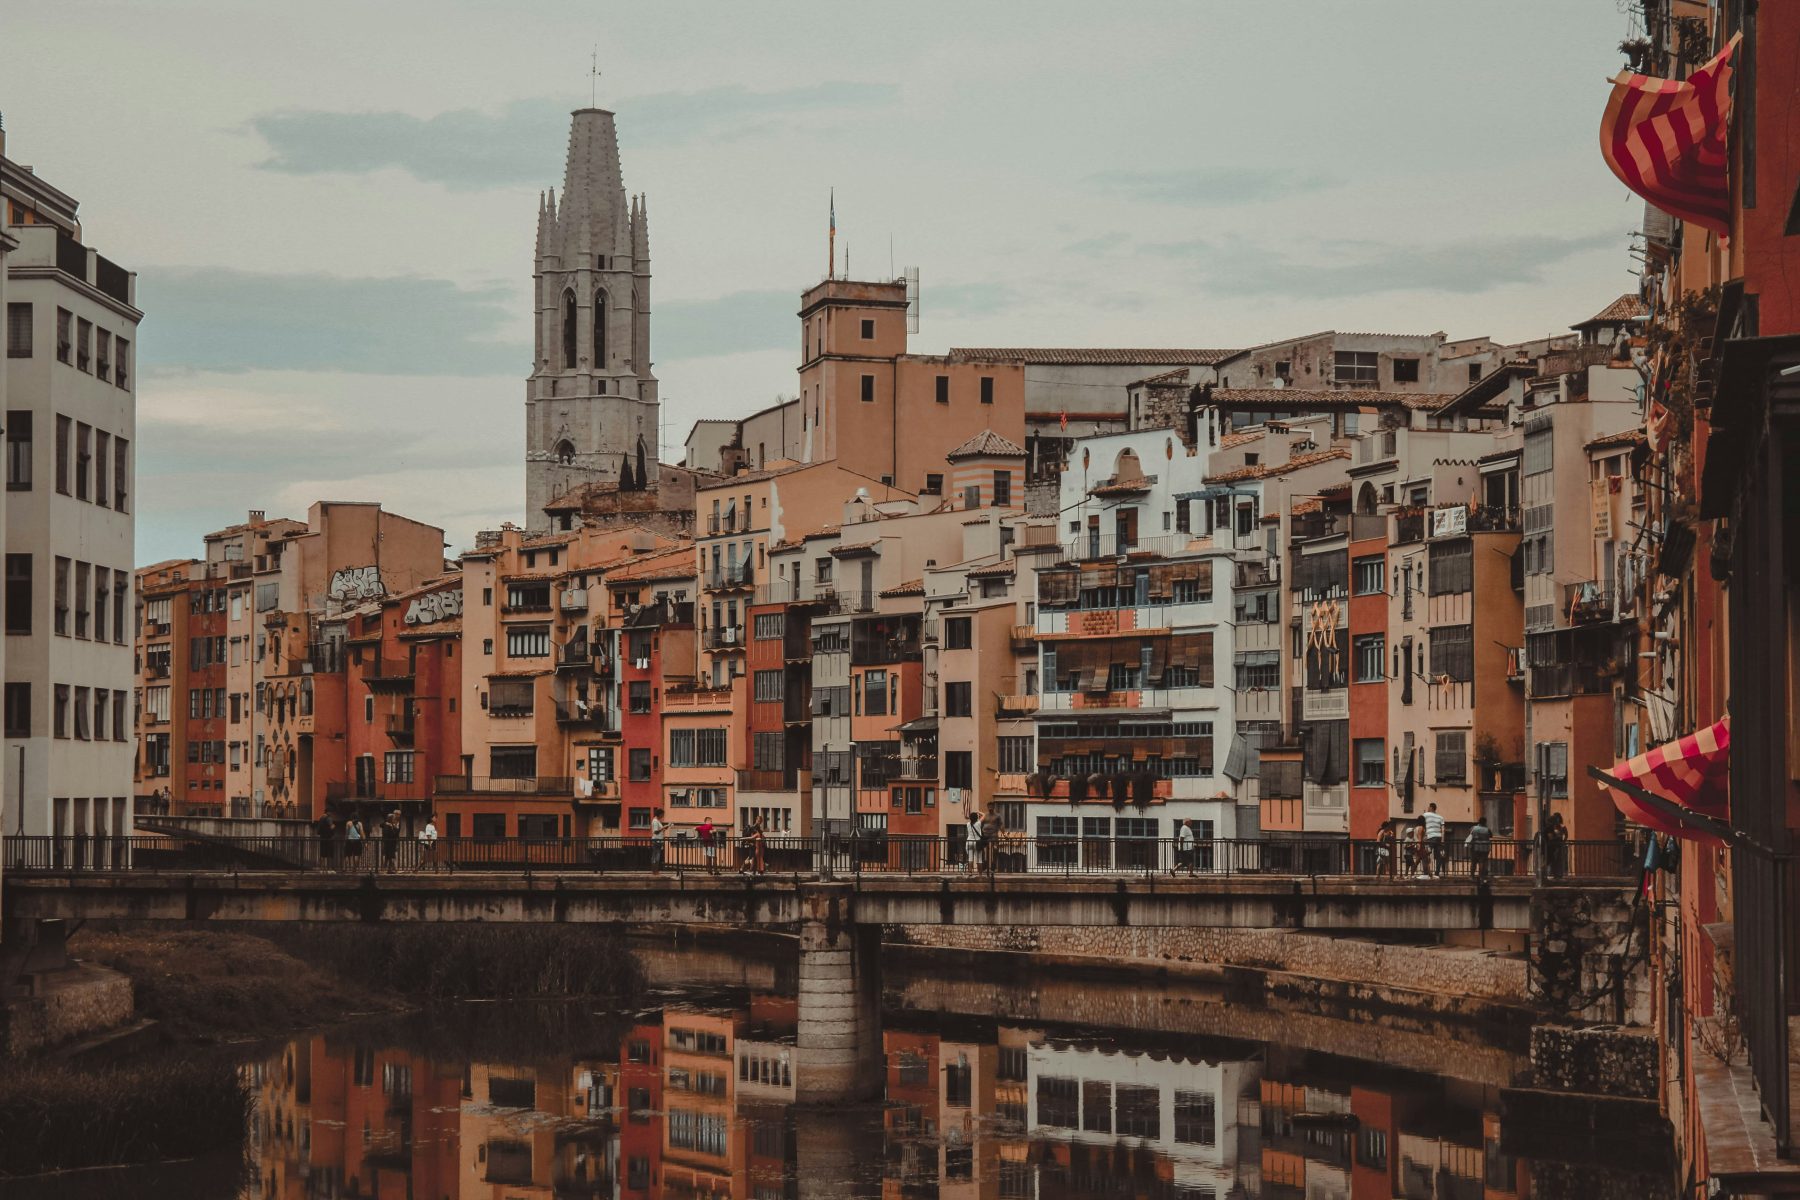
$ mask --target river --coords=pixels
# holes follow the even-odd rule
[[[1241,1009],[1203,990],[1118,980],[986,979],[907,964],[888,972],[876,1097],[827,1109],[797,1105],[792,964],[767,955],[734,956],[691,949],[640,951],[649,991],[629,1012],[605,1012],[577,1002],[472,1005],[301,1037],[244,1065],[256,1103],[241,1170],[235,1157],[21,1182],[0,1192],[25,1197],[183,1196],[201,1200],[367,1197],[450,1200],[877,1197],[985,1200],[1137,1197],[1176,1200],[1364,1200],[1369,1197],[1474,1200],[1667,1195],[1666,1168],[1627,1144],[1511,1125],[1503,1092],[1523,1067],[1517,1051],[1468,1031]]]

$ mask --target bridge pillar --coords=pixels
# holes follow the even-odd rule
[[[853,919],[853,889],[844,883],[802,886],[797,981],[796,1098],[802,1104],[835,1104],[866,1099],[880,1092],[883,1059],[880,1021],[879,926],[860,926]]]

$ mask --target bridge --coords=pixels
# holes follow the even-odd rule
[[[808,1090],[822,1101],[863,1094],[877,1065],[865,1060],[879,1017],[879,942],[885,925],[1083,926],[1284,928],[1331,932],[1531,930],[1536,889],[1517,846],[1489,860],[1480,879],[1473,863],[1449,854],[1442,876],[1425,880],[1357,872],[1358,847],[1339,841],[1319,855],[1291,845],[1279,860],[1265,843],[1214,843],[1191,850],[1152,842],[1101,856],[1064,841],[1012,839],[974,863],[953,861],[961,849],[941,838],[859,845],[816,839],[767,839],[758,875],[755,848],[671,844],[653,871],[648,845],[614,839],[374,844],[353,855],[343,846],[303,838],[229,839],[210,831],[185,840],[169,833],[78,844],[51,838],[5,838],[2,906],[9,924],[18,921],[89,919],[121,921],[539,923],[724,926],[793,932],[799,941],[797,1048],[807,1063]],[[1585,871],[1566,885],[1618,893],[1628,857],[1616,849],[1565,862]],[[1301,863],[1326,869],[1303,873],[1276,868]]]

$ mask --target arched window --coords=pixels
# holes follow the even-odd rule
[[[593,308],[594,329],[593,334],[594,362],[596,371],[604,371],[608,368],[607,341],[607,302],[604,290],[597,290],[594,297]]]
[[[577,367],[577,311],[575,297],[573,291],[565,291],[563,302],[563,368],[567,370]]]
[[[573,465],[575,450],[571,442],[565,438],[557,442],[554,449],[554,459],[560,465]]]

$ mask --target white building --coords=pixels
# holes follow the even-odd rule
[[[134,275],[85,245],[74,199],[7,157],[0,137],[0,200],[6,236],[14,243],[5,263],[7,492],[5,510],[4,778],[15,800],[8,811],[7,832],[97,839],[130,832],[133,755],[133,631],[135,360],[138,322]]]

